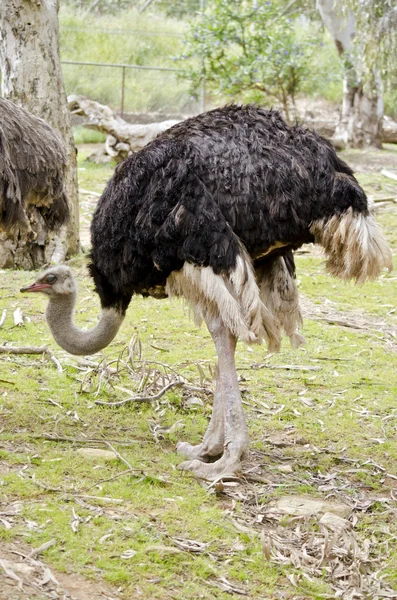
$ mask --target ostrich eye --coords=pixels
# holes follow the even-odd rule
[[[51,274],[50,274],[46,276],[46,282],[50,284],[52,284],[56,282],[57,278],[55,275]]]

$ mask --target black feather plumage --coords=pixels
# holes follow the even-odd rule
[[[92,244],[91,271],[104,306],[120,306],[125,310],[133,293],[160,295],[169,273],[181,269],[185,261],[200,266],[210,266],[215,273],[226,273],[234,268],[243,243],[255,264],[267,258],[260,258],[279,241],[287,246],[274,253],[286,255],[286,266],[294,273],[292,250],[314,239],[309,226],[314,221],[338,215],[350,208],[356,213],[368,214],[366,196],[354,177],[352,171],[336,154],[331,144],[313,131],[297,126],[288,126],[279,113],[254,107],[233,105],[203,114],[176,125],[160,135],[143,149],[119,165],[99,201],[91,226]]]
[[[65,223],[69,216],[69,210],[63,184],[64,169],[67,161],[65,149],[58,135],[48,124],[4,98],[0,98],[0,229],[9,230],[15,227],[28,227],[26,208],[31,204],[37,207],[50,229],[55,229]]]

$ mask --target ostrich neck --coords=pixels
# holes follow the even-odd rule
[[[95,353],[106,347],[113,339],[117,333],[124,318],[124,314],[114,308],[106,308],[102,310],[98,323],[93,329],[86,331],[81,330],[74,324],[73,319],[76,295],[57,296],[50,299],[46,311],[46,318],[55,341],[65,350],[70,353],[76,355],[86,355]]]

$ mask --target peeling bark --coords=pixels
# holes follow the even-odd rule
[[[0,267],[32,269],[37,268],[46,263],[62,262],[66,255],[76,253],[79,248],[79,231],[76,153],[71,130],[70,118],[63,81],[59,54],[58,29],[58,0],[0,0],[0,65],[2,73],[2,90],[4,97],[23,107],[33,114],[42,118],[59,132],[66,144],[68,155],[68,164],[65,175],[65,188],[69,203],[71,216],[70,222],[56,234],[48,229],[35,207],[28,211],[32,229],[38,235],[34,241],[21,232],[12,238],[4,234],[0,234]]]

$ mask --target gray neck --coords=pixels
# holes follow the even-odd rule
[[[76,294],[69,294],[67,295],[58,295],[50,299],[46,311],[46,318],[52,334],[55,340],[63,349],[72,354],[77,355],[83,355],[94,354],[109,345],[116,335],[124,319],[124,315],[114,308],[106,308],[102,310],[98,323],[93,329],[86,331],[79,329],[73,322],[73,318]]]

